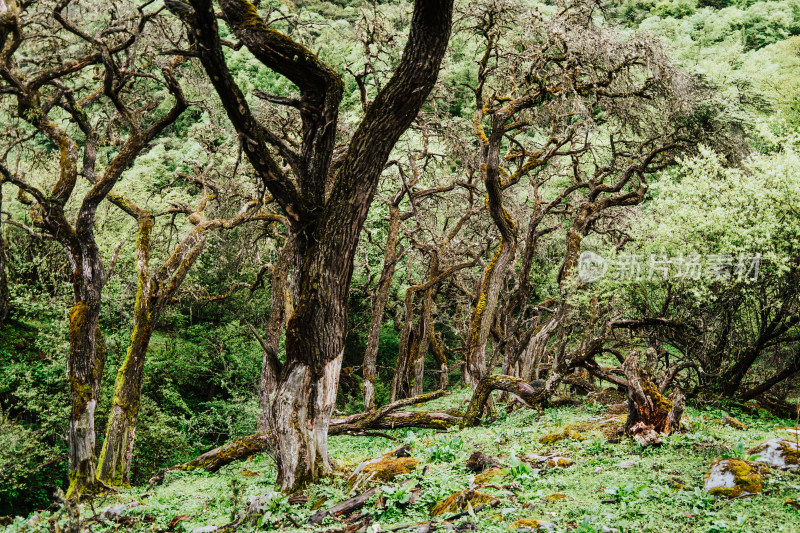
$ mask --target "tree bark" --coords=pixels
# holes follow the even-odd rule
[[[278,358],[280,339],[287,317],[291,312],[292,298],[289,293],[288,280],[289,273],[295,253],[294,239],[290,236],[285,243],[273,268],[271,279],[271,306],[262,346],[264,350],[261,375],[259,386],[259,405],[260,411],[258,426],[261,432],[269,431],[269,416],[271,398],[275,391],[282,366]]]
[[[220,228],[231,228],[252,220],[263,219],[282,221],[282,217],[261,213],[261,201],[247,202],[233,219],[206,219],[203,213],[209,197],[205,191],[195,211],[189,213],[189,219],[195,226],[178,244],[164,263],[151,276],[150,269],[151,234],[154,224],[154,215],[121,196],[111,193],[108,197],[116,206],[137,219],[138,226],[136,271],[138,283],[131,340],[125,359],[117,372],[111,410],[105,438],[101,453],[97,475],[101,482],[111,485],[128,485],[142,391],[144,365],[148,348],[154,329],[161,314],[181,286],[186,276],[205,248],[207,231]]]
[[[158,317],[157,300],[149,270],[150,237],[154,223],[153,217],[145,215],[139,219],[136,266],[138,281],[137,293],[134,308],[134,326],[126,356],[116,375],[114,393],[104,442],[100,455],[97,476],[100,481],[110,485],[130,486],[129,475],[133,452],[133,448],[140,404],[144,365],[147,349]]]

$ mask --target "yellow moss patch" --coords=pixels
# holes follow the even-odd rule
[[[581,441],[585,438],[577,432],[574,431],[568,426],[564,428],[563,433],[558,433],[548,434],[540,438],[539,441],[541,444],[548,445],[554,444],[563,440],[567,439],[571,439]]]
[[[379,462],[367,465],[362,469],[362,473],[369,474],[375,473],[374,477],[383,481],[390,481],[399,475],[409,473],[415,469],[419,463],[416,459],[408,457],[401,457],[399,458],[384,458]]]
[[[545,500],[550,502],[559,501],[567,498],[567,494],[557,493],[548,496],[544,498]]]
[[[476,484],[491,483],[498,478],[505,476],[505,474],[502,469],[498,468],[492,468],[482,473],[477,475],[476,475],[474,480]]]
[[[745,493],[755,494],[760,493],[763,489],[764,481],[763,474],[769,471],[766,466],[737,459],[718,459],[712,462],[710,471],[704,477],[705,481],[709,479],[715,470],[726,472],[730,472],[733,476],[734,487],[713,487],[708,490],[711,495],[733,498],[740,496]]]
[[[554,467],[566,468],[572,465],[572,461],[564,457],[554,457],[547,460],[546,466],[549,468],[556,468]]]
[[[528,528],[536,530],[540,528],[540,526],[544,526],[547,522],[543,520],[533,519],[521,519],[521,520],[514,521],[508,529],[516,531],[519,528]]]
[[[496,498],[488,494],[472,490],[465,490],[454,494],[434,505],[431,512],[431,516],[437,516],[448,513],[455,513],[463,511],[467,509],[467,502],[471,505],[473,509],[482,504],[492,504],[498,501]]]

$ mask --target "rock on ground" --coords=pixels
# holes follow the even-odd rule
[[[800,450],[796,441],[780,438],[776,438],[761,444],[755,447],[748,452],[752,456],[759,456],[753,459],[753,460],[767,465],[771,467],[785,469],[796,469],[800,468],[799,460],[800,458]]]
[[[496,505],[500,500],[491,495],[470,489],[464,491],[454,494],[438,502],[433,508],[431,512],[431,516],[437,516],[448,513],[455,513],[463,511],[467,509],[467,503],[469,503],[473,509],[480,505],[485,504]]]
[[[516,520],[512,525],[511,529],[518,532],[544,531],[555,532],[555,524],[543,520],[531,519]]]
[[[712,462],[709,472],[704,477],[704,490],[713,495],[731,498],[758,493],[763,490],[764,476],[769,469],[762,464],[736,459],[718,459]]]

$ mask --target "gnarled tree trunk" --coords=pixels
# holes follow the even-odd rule
[[[628,382],[628,415],[625,426],[625,432],[639,442],[642,446],[657,445],[661,443],[660,434],[668,434],[680,430],[680,420],[685,405],[683,397],[679,391],[675,392],[671,399],[663,396],[657,387],[639,366],[640,350],[634,350],[626,359],[622,366],[623,371]]]
[[[205,191],[195,211],[185,210],[194,227],[178,244],[168,258],[154,274],[150,274],[151,233],[154,225],[154,215],[139,207],[129,200],[112,193],[109,199],[124,211],[137,219],[138,225],[136,269],[138,284],[131,341],[125,359],[117,372],[111,410],[105,439],[101,453],[97,475],[99,481],[112,485],[128,485],[142,391],[144,365],[147,351],[154,329],[161,314],[181,286],[186,276],[205,248],[207,231],[219,228],[230,228],[255,219],[283,219],[277,216],[259,213],[261,206],[260,201],[253,201],[246,204],[233,219],[206,219],[203,213],[209,197]]]
[[[261,432],[267,432],[269,428],[269,416],[271,399],[277,387],[278,378],[281,371],[281,365],[278,356],[281,335],[288,316],[291,312],[292,298],[289,293],[288,280],[289,273],[295,254],[294,240],[289,236],[280,252],[271,274],[271,307],[263,339],[257,336],[264,350],[261,375],[259,385],[259,403],[260,413],[258,427]]]
[[[347,297],[357,242],[385,164],[398,138],[411,124],[435,83],[452,27],[452,0],[416,0],[408,40],[395,74],[373,100],[335,170],[331,166],[343,82],[338,74],[304,46],[271,28],[259,17],[256,7],[246,0],[220,0],[220,5],[227,24],[242,43],[262,63],[300,88],[299,110],[302,120],[302,144],[299,151],[257,122],[225,62],[211,0],[192,0],[190,9],[171,9],[192,27],[200,59],[232,123],[242,137],[244,151],[254,169],[285,212],[297,247],[295,271],[299,287],[296,305],[286,327],[286,361],[281,370],[272,404],[270,423],[275,434],[278,482],[283,490],[290,491],[331,471],[327,450],[328,427],[336,395],[347,326]],[[295,179],[290,178],[273,156],[276,149],[288,164]]]

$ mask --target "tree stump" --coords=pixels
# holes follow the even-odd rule
[[[683,395],[677,390],[670,398],[664,396],[639,365],[639,358],[641,354],[638,350],[634,350],[623,363],[622,368],[628,382],[628,416],[625,426],[625,433],[634,438],[642,447],[662,444],[661,434],[669,434],[680,429],[680,421],[685,405]]]

